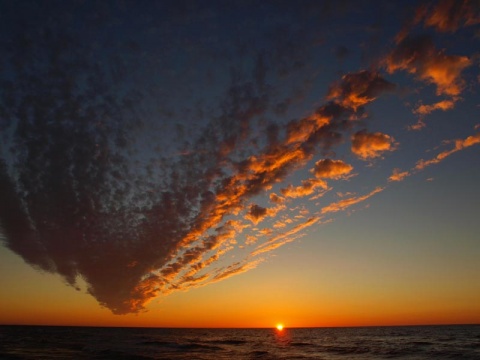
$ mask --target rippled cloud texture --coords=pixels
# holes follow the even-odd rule
[[[117,315],[142,311],[149,300],[162,295],[212,283],[255,268],[276,249],[301,237],[310,227],[334,220],[333,216],[367,200],[401,180],[480,142],[478,127],[462,137],[440,138],[432,148],[419,147],[417,159],[390,159],[415,132],[434,125],[429,120],[433,113],[453,111],[478,88],[479,7],[477,1],[441,1],[437,3],[408,3],[408,12],[394,22],[396,29],[372,22],[355,2],[346,2],[340,7],[334,2],[262,2],[260,6],[247,2],[141,2],[84,2],[58,3],[45,9],[45,2],[2,3],[0,111],[0,223],[3,243],[36,269],[60,274],[70,286],[78,287],[81,278],[97,301]],[[416,123],[398,122],[392,127],[371,128],[369,108],[384,97],[402,103]],[[336,184],[354,183],[356,179],[382,165],[391,172],[382,180],[343,194]],[[341,37],[344,28],[364,36],[360,50]],[[376,14],[398,16],[397,8],[372,2]],[[472,46],[458,49],[451,44],[456,35]]]

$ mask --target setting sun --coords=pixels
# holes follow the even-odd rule
[[[277,324],[276,328],[277,328],[278,331],[282,331],[284,327],[283,328],[283,324]]]

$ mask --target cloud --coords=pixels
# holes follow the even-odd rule
[[[332,100],[336,100],[338,103],[347,108],[351,108],[355,111],[360,107],[369,103],[376,99],[380,94],[391,91],[395,89],[395,85],[384,79],[379,73],[364,70],[359,72],[344,75],[340,81],[332,86],[328,92],[327,99]]]
[[[408,130],[418,131],[426,127],[426,123],[424,121],[422,117],[420,118],[419,118],[417,122],[414,124],[407,127]]]
[[[421,3],[417,8],[413,17],[406,24],[402,30],[398,33],[396,38],[398,42],[404,39],[412,30],[416,26],[422,23],[424,27],[432,27],[439,32],[448,32],[453,33],[463,27],[475,25],[480,23],[480,7],[476,0],[464,0],[460,1],[452,0],[439,0],[439,1],[427,3]]]
[[[353,153],[363,160],[367,160],[373,158],[379,157],[383,152],[387,151],[391,151],[395,150],[395,145],[394,140],[391,136],[378,132],[373,133],[369,133],[364,130],[355,133],[352,137],[352,144],[351,149]]]
[[[441,32],[454,32],[461,27],[466,26],[475,25],[480,23],[480,6],[476,0],[465,0],[461,1],[451,0],[441,0],[429,10],[426,6],[423,12],[419,17],[419,21],[423,16],[424,25],[432,27]]]
[[[292,185],[287,186],[287,187],[280,190],[283,195],[288,198],[296,198],[305,196],[310,195],[318,188],[327,189],[327,185],[325,181],[318,179],[307,179],[302,181],[302,185],[295,187]]]
[[[232,276],[243,273],[250,270],[255,268],[264,260],[260,259],[255,260],[243,263],[239,262],[235,263],[220,271],[213,277],[212,282],[215,282],[226,279]]]
[[[415,170],[421,170],[430,165],[439,163],[451,155],[459,151],[469,147],[480,143],[480,132],[470,136],[464,139],[460,139],[453,141],[454,145],[452,149],[444,151],[438,154],[435,158],[428,160],[424,160],[422,159],[418,161],[415,167]]]
[[[260,206],[255,204],[252,204],[249,209],[248,213],[246,214],[246,218],[251,221],[255,224],[257,224],[261,221],[267,216],[269,215],[269,209]]]
[[[312,171],[315,175],[318,178],[339,179],[350,173],[353,169],[353,166],[344,162],[340,160],[323,159],[316,162],[313,170]]]
[[[279,205],[284,203],[285,199],[281,197],[274,193],[271,193],[269,196],[271,202],[275,204]]]
[[[403,173],[400,169],[396,168],[393,171],[392,175],[390,176],[388,180],[391,181],[397,181],[395,182],[401,181],[407,177],[411,175],[410,174],[408,171],[403,171]]]
[[[255,204],[252,204],[246,216],[246,218],[250,220],[254,223],[256,224],[264,218],[267,214],[267,209],[263,207],[259,206]]]
[[[81,276],[87,284],[87,291],[115,314],[143,311],[146,303],[155,296],[209,281],[208,268],[230,250],[246,224],[225,219],[244,212],[249,199],[267,190],[311,159],[318,145],[328,149],[336,140],[333,130],[341,129],[341,125],[329,127],[341,113],[334,105],[322,106],[309,117],[291,122],[286,131],[289,135],[283,140],[272,136],[263,149],[251,147],[249,151],[242,150],[254,137],[249,128],[251,119],[262,115],[268,96],[262,92],[264,69],[256,72],[257,88],[248,81],[232,80],[220,101],[221,109],[206,125],[204,130],[197,130],[190,139],[154,132],[143,116],[157,97],[134,87],[138,82],[129,78],[142,74],[125,72],[113,82],[87,56],[90,52],[65,41],[67,48],[46,42],[27,43],[26,52],[59,51],[59,56],[46,57],[43,62],[49,66],[51,59],[62,59],[67,63],[55,63],[58,77],[39,77],[39,88],[29,86],[32,74],[23,72],[22,64],[36,73],[44,66],[32,54],[19,61],[19,71],[11,76],[16,77],[16,87],[7,87],[1,98],[2,104],[17,99],[9,105],[11,124],[13,165],[2,167],[2,178],[11,185],[2,186],[0,198],[10,200],[1,204],[7,246],[39,269],[60,274],[73,287]],[[278,206],[267,209],[254,204],[244,215],[255,224],[280,210],[281,196],[271,196]],[[29,112],[30,107],[36,108],[35,116],[26,123],[15,118],[16,114]],[[85,68],[71,73],[71,57],[85,61]],[[217,280],[251,268],[243,265],[216,276]],[[167,145],[173,157],[149,146],[158,141]],[[152,158],[148,161],[140,154],[147,154]],[[78,104],[77,96],[82,97],[82,105]],[[51,123],[50,118],[62,120]]]
[[[252,235],[248,235],[247,234],[246,239],[245,245],[251,245],[257,242],[257,237]]]
[[[333,213],[337,212],[342,211],[354,205],[364,201],[368,199],[374,195],[384,190],[385,189],[381,187],[377,187],[372,191],[364,196],[356,197],[352,197],[345,199],[339,201],[326,206],[321,209],[321,214]]]
[[[311,217],[304,222],[297,225],[285,232],[271,238],[266,242],[258,246],[251,254],[252,257],[264,253],[271,251],[280,247],[295,240],[296,239],[295,235],[309,227],[317,223],[321,219],[318,217]]]
[[[416,75],[418,79],[436,86],[436,91],[437,95],[458,96],[464,88],[465,83],[461,76],[462,71],[466,68],[471,65],[471,60],[465,56],[446,55],[443,51],[436,50],[432,40],[429,36],[408,36],[403,39],[386,58],[384,62],[388,72],[392,73],[400,70],[404,70],[412,74]]]
[[[322,114],[321,109],[319,112],[309,117],[299,120],[295,120],[290,122],[287,127],[287,144],[303,142],[305,141],[314,133],[320,128],[325,126],[329,124],[331,120],[331,116]]]
[[[480,132],[463,139],[450,140],[442,142],[445,144],[454,144],[453,148],[443,151],[438,154],[433,158],[428,160],[421,159],[417,161],[416,165],[411,169],[407,171],[402,171],[397,168],[394,169],[391,175],[388,180],[390,182],[394,182],[403,181],[407,177],[419,171],[423,170],[427,167],[431,165],[438,164],[451,155],[457,152],[478,144],[480,144]],[[433,177],[426,180],[429,181],[433,181]]]
[[[2,87],[0,106],[3,112],[1,126],[9,126],[8,131],[1,133],[12,152],[1,152],[0,214],[5,245],[37,269],[58,274],[70,285],[76,287],[80,277],[87,283],[87,292],[116,314],[142,311],[146,303],[158,294],[182,288],[181,281],[197,283],[208,278],[200,272],[227,252],[245,225],[238,221],[229,221],[224,217],[243,210],[246,200],[287,174],[290,169],[312,155],[300,149],[285,148],[250,158],[244,174],[240,169],[230,178],[224,171],[225,161],[249,135],[249,121],[264,111],[267,95],[259,93],[261,72],[257,72],[258,88],[232,79],[220,101],[223,109],[213,116],[205,130],[197,129],[191,139],[168,130],[156,131],[158,123],[149,122],[152,105],[161,100],[158,87],[143,88],[149,81],[136,62],[137,55],[107,47],[103,51],[114,54],[107,62],[120,68],[99,67],[95,45],[69,33],[59,24],[57,30],[20,29],[2,61],[12,61],[15,65],[2,66],[2,85],[14,80],[15,86]],[[142,55],[146,61],[151,54],[148,50]],[[30,37],[36,41],[21,41],[24,36]],[[166,149],[157,149],[159,141]],[[30,114],[28,119],[17,114]],[[110,76],[115,69],[115,79]]]
[[[430,114],[432,112],[436,110],[440,110],[445,111],[453,109],[455,105],[456,100],[454,99],[445,99],[447,100],[442,100],[433,104],[429,105],[425,105],[423,104],[417,107],[414,111],[415,114],[424,115]]]
[[[336,103],[323,104],[311,115],[286,124],[284,138],[270,136],[264,147],[244,151],[245,146],[254,136],[249,129],[250,120],[263,113],[263,103],[248,84],[231,84],[222,101],[223,112],[186,142],[171,138],[174,157],[147,147],[150,127],[142,133],[141,114],[153,99],[133,88],[127,73],[121,83],[122,92],[115,93],[118,83],[111,83],[99,72],[86,85],[79,79],[72,79],[73,92],[61,92],[54,78],[42,78],[43,86],[59,94],[51,107],[39,109],[29,125],[12,132],[12,153],[17,159],[11,167],[3,165],[2,177],[7,184],[0,190],[2,199],[9,199],[7,212],[2,202],[2,218],[7,246],[39,269],[60,274],[70,285],[75,286],[79,277],[85,280],[88,292],[115,314],[143,311],[147,302],[156,296],[222,279],[252,268],[252,263],[240,264],[215,275],[209,274],[210,267],[232,249],[236,242],[235,237],[247,227],[243,222],[226,218],[242,214],[255,224],[281,210],[284,199],[272,193],[270,199],[277,207],[267,208],[254,204],[247,209],[246,204],[251,198],[264,192],[307,163],[320,148],[326,151],[342,140],[341,131],[350,127],[347,123],[351,111]],[[52,102],[49,93],[28,86],[29,76],[19,72],[16,87],[1,100],[18,99],[17,103],[11,105],[11,115],[24,112],[26,106]],[[301,186],[283,188],[282,195],[292,197],[306,196],[318,188],[326,189],[326,182],[319,178],[303,180]],[[318,163],[317,174],[325,178],[339,178],[350,171],[349,165],[334,161]],[[70,64],[57,64],[60,78],[68,78]],[[63,118],[66,111],[62,104],[66,104],[69,118],[56,124],[45,120],[51,117]],[[152,159],[142,164],[137,155],[148,150],[152,152]],[[85,110],[78,110],[74,96],[82,93]],[[103,71],[99,67],[84,70],[73,74],[82,78],[91,71]],[[284,230],[287,236],[294,236],[302,227]],[[266,228],[259,232],[260,236],[270,236],[273,230]],[[259,238],[247,233],[247,245]],[[50,49],[51,45],[40,42],[33,45]],[[365,97],[377,92],[367,87]],[[379,77],[373,76],[370,80],[376,83]],[[38,144],[42,144],[42,151],[38,151]]]
[[[414,114],[420,115],[416,124],[408,126],[408,129],[416,131],[420,130],[426,127],[426,124],[424,120],[424,117],[434,111],[439,110],[445,111],[450,110],[454,108],[456,102],[459,101],[459,97],[453,97],[449,99],[442,100],[430,105],[426,105],[422,104],[413,110]]]

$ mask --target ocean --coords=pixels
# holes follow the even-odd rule
[[[0,359],[215,359],[323,359],[327,360],[344,359],[480,359],[480,325],[456,325],[454,326],[417,326],[338,328],[294,328],[281,331],[274,329],[178,329],[156,328],[110,328],[88,327],[21,326],[0,326]]]

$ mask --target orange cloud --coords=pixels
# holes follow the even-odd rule
[[[461,72],[467,67],[471,65],[471,61],[466,56],[460,56],[448,55],[441,51],[436,50],[430,37],[426,36],[410,37],[408,36],[403,39],[393,51],[389,54],[385,60],[385,64],[388,72],[392,73],[400,70],[404,70],[417,76],[421,80],[433,84],[437,87],[437,95],[443,95],[456,96],[460,94],[464,87],[464,82],[461,76]]]
[[[403,171],[403,173],[400,169],[396,168],[393,171],[392,175],[390,176],[388,180],[391,181],[402,181],[402,180],[410,175],[409,171]]]
[[[281,228],[285,228],[287,225],[284,221],[280,220],[279,220],[273,224],[273,227],[277,229]]]
[[[353,205],[357,204],[366,200],[376,194],[384,190],[385,189],[381,187],[377,187],[372,191],[364,196],[347,198],[331,204],[321,209],[321,214],[331,213],[341,211]]]
[[[331,120],[331,116],[325,115],[319,112],[309,117],[295,121],[291,121],[287,126],[287,137],[286,144],[290,144],[298,142],[304,142],[316,131],[320,128],[324,126],[329,124]]]
[[[283,195],[288,198],[294,198],[306,196],[311,194],[318,188],[326,189],[327,185],[325,181],[318,179],[308,179],[302,181],[302,185],[297,187],[290,185],[280,190]]]
[[[251,221],[256,225],[266,217],[274,217],[277,213],[279,211],[285,207],[281,205],[276,207],[270,208],[265,208],[255,204],[252,204],[249,209],[245,217],[246,218]]]
[[[352,144],[351,149],[353,153],[362,159],[365,160],[372,158],[379,157],[383,152],[387,151],[391,151],[395,150],[394,141],[393,137],[379,132],[372,133],[368,133],[364,130],[355,133],[352,137]]]
[[[424,17],[424,22],[425,26],[433,27],[437,30],[443,32],[454,32],[459,28],[463,26],[474,25],[480,23],[480,7],[478,1],[462,0],[464,1],[456,0],[440,0],[433,8],[431,12],[425,11],[423,15]]]
[[[255,204],[252,204],[248,212],[245,217],[251,221],[255,224],[256,224],[262,220],[266,215],[267,217],[267,208],[265,208]]]
[[[338,192],[335,194],[339,197],[341,197],[352,196],[356,194],[352,192],[341,193],[343,192]]]
[[[454,108],[456,100],[454,97],[453,99],[443,100],[433,104],[429,105],[423,105],[423,104],[417,107],[414,111],[415,114],[424,115],[430,114],[432,112],[436,110],[439,110],[446,111]]]
[[[426,123],[424,122],[422,118],[418,119],[417,123],[407,126],[408,130],[412,130],[417,131],[422,129],[426,127]]]
[[[312,171],[318,179],[319,178],[339,179],[348,174],[353,170],[353,166],[344,162],[340,160],[323,159],[316,162],[313,170]]]
[[[170,284],[169,283],[170,287],[166,289],[162,289],[162,293],[166,295],[174,291],[183,290],[183,291],[187,290],[191,288],[204,286],[213,283],[217,282],[230,277],[247,271],[257,267],[260,263],[264,261],[263,259],[256,259],[258,260],[250,261],[246,260],[243,262],[237,262],[229,266],[220,269],[216,271],[215,275],[211,279],[209,274],[205,274],[194,276],[193,275],[183,276],[178,283],[174,284]],[[219,257],[214,255],[215,259]]]
[[[256,237],[252,235],[247,235],[246,238],[245,244],[247,245],[251,245],[257,242],[257,237]]]
[[[428,160],[422,160],[424,159],[418,161],[415,167],[416,170],[421,170],[430,165],[439,163],[446,158],[451,155],[463,149],[480,143],[480,133],[476,133],[476,134],[468,137],[465,139],[454,140],[455,145],[453,149],[444,151],[438,154],[435,158]]]
[[[408,127],[409,130],[420,130],[426,126],[426,122],[425,124],[423,117],[429,114],[434,111],[439,110],[446,111],[454,108],[455,104],[459,99],[458,97],[453,97],[450,99],[442,100],[436,103],[429,105],[421,105],[414,109],[413,113],[419,115],[420,115],[418,122]]]
[[[269,197],[271,202],[278,205],[281,204],[283,204],[285,200],[283,197],[281,197],[274,193],[271,193]]]
[[[257,267],[263,260],[262,259],[258,259],[253,261],[243,263],[239,262],[233,264],[218,272],[213,278],[211,282],[216,282],[230,277],[247,271]]]
[[[311,217],[304,222],[295,226],[291,229],[270,239],[265,243],[258,246],[256,250],[251,253],[251,256],[255,256],[259,254],[271,251],[290,242],[298,238],[293,236],[296,235],[301,231],[317,223],[321,219],[318,217]]]
[[[207,236],[203,241],[197,242],[198,246],[191,246],[186,248],[181,255],[176,256],[172,256],[172,261],[161,269],[158,274],[162,276],[163,283],[159,286],[157,290],[165,294],[174,290],[183,289],[183,279],[194,275],[205,267],[218,260],[221,255],[232,249],[231,244],[236,243],[235,238],[236,234],[241,233],[246,226],[241,222],[237,220],[230,220],[215,229],[215,235]],[[206,254],[214,249],[216,253],[205,260],[201,260]],[[174,279],[178,279],[175,284]],[[223,248],[219,249],[222,244]]]
[[[280,169],[284,168],[286,166],[300,163],[307,158],[307,154],[300,148],[289,147],[285,146],[276,148],[271,151],[259,156],[252,156],[242,165],[246,166],[242,170],[246,171],[248,175],[251,175],[267,173],[273,173]]]
[[[340,103],[343,107],[351,108],[355,111],[361,106],[365,105],[375,100],[377,96],[386,91],[392,91],[396,86],[384,79],[379,73],[364,70],[356,73],[351,73],[343,76],[340,82],[336,83],[331,87],[327,96],[327,99],[332,100],[334,99]]]

